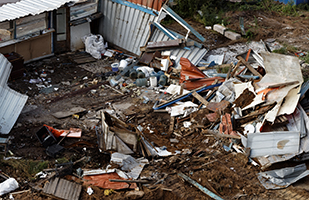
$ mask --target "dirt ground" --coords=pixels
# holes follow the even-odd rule
[[[94,128],[97,121],[92,121],[86,116],[101,109],[115,109],[121,119],[127,123],[144,126],[145,136],[156,146],[160,147],[164,146],[171,152],[185,150],[189,153],[161,158],[150,158],[150,163],[144,169],[140,177],[153,177],[159,183],[144,185],[138,188],[144,192],[142,199],[212,199],[181,178],[177,174],[181,172],[189,176],[200,184],[224,199],[309,199],[308,179],[282,190],[266,190],[259,182],[256,175],[261,169],[249,163],[248,159],[245,155],[225,150],[223,146],[229,146],[231,141],[202,133],[200,129],[180,129],[187,136],[181,138],[169,133],[170,117],[168,113],[155,113],[152,109],[154,98],[148,104],[143,103],[142,95],[138,96],[133,90],[123,95],[105,86],[109,75],[111,59],[96,62],[96,65],[103,71],[94,73],[88,71],[74,63],[74,56],[81,52],[74,52],[56,56],[26,65],[26,72],[24,77],[16,80],[9,80],[9,87],[30,97],[10,134],[11,141],[9,145],[11,156],[20,157],[24,160],[37,161],[36,165],[45,164],[47,168],[53,168],[60,159],[68,161],[75,161],[86,155],[88,159],[73,166],[73,174],[77,168],[91,169],[104,168],[109,164],[110,156],[99,152],[97,145],[97,138]],[[309,50],[308,42],[309,15],[305,14],[298,18],[278,16],[274,13],[252,12],[226,13],[230,20],[229,28],[240,32],[239,23],[239,16],[245,17],[245,29],[252,28],[256,34],[256,40],[273,38],[282,43],[286,43],[305,51]],[[58,159],[47,156],[45,148],[40,144],[35,134],[44,124],[60,129],[79,128],[83,129],[81,139],[66,138],[62,144],[65,148],[65,152]],[[30,185],[38,181],[29,170],[22,167],[23,163],[18,160],[0,161],[1,171],[15,178],[20,184],[19,190],[31,190],[23,193],[14,195],[14,199],[53,199],[35,190]],[[207,39],[204,45],[210,49],[227,46],[236,42],[245,42],[248,40],[231,41],[212,31],[206,30],[204,26],[187,18],[189,23]],[[86,193],[88,187],[84,184],[80,199],[86,200],[103,199],[134,199],[138,197],[127,197],[128,190],[118,190],[108,196],[104,196],[104,189],[95,186],[91,186],[95,193],[90,196]],[[52,91],[39,90],[35,84],[29,83],[29,79],[36,79],[43,71],[46,73],[51,82],[55,87]],[[80,114],[78,119],[70,117],[58,119],[50,114],[60,111],[65,111],[77,106],[81,106],[87,110]],[[172,24],[168,27],[181,32],[177,25]],[[146,88],[138,88],[142,92],[154,93]],[[171,142],[170,138],[176,138],[178,142]],[[8,199],[9,195],[4,195],[3,199]],[[289,163],[292,167],[298,163]],[[254,20],[258,19],[257,25]]]
[[[279,42],[283,44],[289,45],[303,51],[309,51],[309,37],[308,32],[309,20],[308,22],[309,13],[307,12],[300,13],[300,17],[283,16],[278,14],[274,12],[252,11],[234,11],[232,12],[227,12],[224,17],[227,18],[228,24],[226,27],[231,30],[241,34],[241,30],[240,25],[239,18],[242,17],[244,18],[244,22],[245,32],[250,31],[254,33],[254,38],[246,38],[244,37],[236,41],[232,41],[226,38],[220,34],[214,31],[205,29],[204,25],[192,19],[186,19],[186,21],[200,33],[207,40],[203,43],[209,50],[241,42],[247,42],[251,40],[259,41],[269,39],[275,39]],[[177,23],[168,24],[168,28],[180,32],[185,35],[187,31],[183,28]],[[195,40],[200,42],[195,36],[191,34],[190,37]]]

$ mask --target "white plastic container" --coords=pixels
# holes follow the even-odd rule
[[[121,60],[119,66],[119,70],[123,70],[128,66],[128,62],[125,60]]]
[[[152,76],[149,78],[150,82],[150,86],[152,87],[156,87],[157,85],[157,77],[156,76]]]

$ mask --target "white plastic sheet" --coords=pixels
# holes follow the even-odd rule
[[[2,196],[2,195],[10,192],[13,191],[19,187],[18,183],[14,178],[10,178],[0,184],[0,196]]]
[[[134,179],[137,179],[142,171],[144,166],[145,165],[149,163],[147,159],[143,158],[140,158],[136,159],[129,155],[127,155],[119,153],[116,152],[111,155],[111,162],[112,162],[121,166],[121,170],[125,171],[128,176]]]
[[[86,52],[91,54],[94,58],[99,59],[101,59],[101,54],[104,54],[106,51],[106,47],[104,44],[104,40],[102,36],[100,35],[96,35],[90,34],[83,37],[82,40],[85,44],[85,50]]]

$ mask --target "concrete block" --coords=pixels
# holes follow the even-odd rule
[[[224,34],[224,33],[227,28],[221,25],[217,24],[216,23],[213,27],[213,31],[214,30],[222,34],[223,36]]]
[[[230,31],[226,31],[224,35],[226,37],[232,40],[237,40],[241,38],[241,35],[237,33]]]

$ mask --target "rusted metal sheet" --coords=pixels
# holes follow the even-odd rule
[[[230,104],[230,102],[225,100],[220,101],[222,102],[211,102],[207,105],[207,109],[212,110],[210,111],[216,112],[218,113],[223,112],[227,109]]]
[[[140,5],[144,6],[150,9],[153,9],[158,11],[160,10],[163,3],[163,0],[127,0],[130,2]]]

